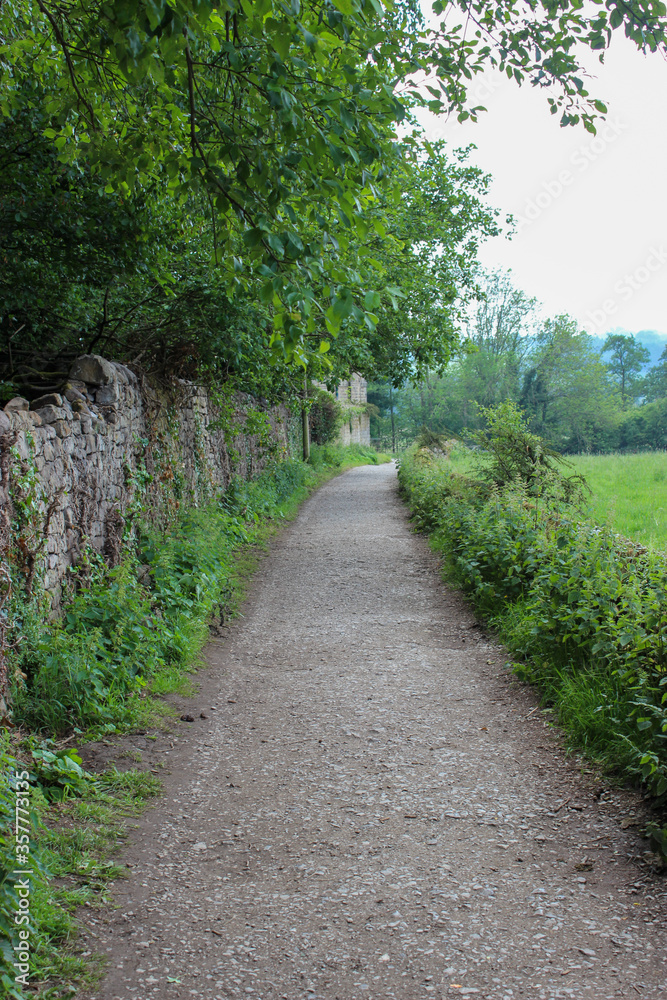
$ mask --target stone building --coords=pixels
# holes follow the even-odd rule
[[[336,388],[334,395],[343,408],[346,418],[339,433],[339,442],[344,445],[355,444],[370,445],[370,417],[365,408],[367,401],[367,381],[357,374],[352,374],[349,381],[341,381]]]

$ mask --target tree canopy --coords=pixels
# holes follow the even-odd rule
[[[618,28],[645,49],[665,51],[665,7],[661,0],[610,1],[587,9],[576,0],[558,2],[466,0],[432,6],[439,24],[426,26],[414,0],[385,5],[379,0],[71,0],[6,0],[0,9],[0,136],[4,190],[0,212],[4,261],[19,253],[10,287],[4,288],[2,326],[7,343],[44,329],[61,313],[81,328],[81,347],[97,324],[100,340],[133,325],[148,332],[144,357],[177,351],[192,357],[190,333],[180,343],[155,333],[183,324],[185,313],[234,336],[249,325],[248,310],[260,310],[261,346],[276,361],[293,359],[316,366],[338,338],[348,352],[351,330],[383,367],[439,359],[434,336],[426,347],[423,327],[415,334],[410,310],[403,307],[400,332],[389,315],[415,287],[418,257],[436,274],[445,218],[454,235],[446,236],[449,269],[430,296],[446,343],[455,339],[456,314],[448,309],[470,282],[464,272],[471,246],[492,226],[476,203],[455,222],[454,211],[438,215],[436,170],[449,169],[417,133],[412,114],[419,104],[466,119],[481,112],[466,101],[473,76],[491,63],[516,80],[547,88],[552,112],[592,130],[605,105],[588,92],[575,53],[581,43],[602,54]],[[414,233],[421,181],[429,188],[435,232],[425,251]],[[195,354],[203,362],[229,364],[225,351],[207,350],[205,336]],[[36,302],[29,299],[28,282],[43,265],[57,286],[38,281]],[[466,258],[457,276],[451,268],[455,256]],[[112,317],[114,285],[123,287]],[[240,346],[254,350],[252,334]]]

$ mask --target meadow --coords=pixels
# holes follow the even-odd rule
[[[592,492],[589,503],[591,519],[600,524],[608,524],[617,532],[654,549],[667,549],[667,451],[658,451],[634,454],[587,455],[569,456],[574,472],[584,475]]]
[[[565,472],[583,474],[592,492],[587,505],[588,518],[598,524],[607,524],[615,531],[652,549],[667,550],[667,451],[656,451],[633,454],[573,455],[565,457],[571,468]],[[466,449],[458,448],[450,455],[453,469],[462,474],[472,474],[483,458]]]

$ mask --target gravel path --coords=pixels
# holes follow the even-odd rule
[[[225,642],[211,646],[206,714],[170,752],[165,798],[145,816],[127,856],[133,865],[131,880],[117,887],[118,912],[93,925],[96,946],[111,958],[110,974],[93,995],[98,1000],[199,997],[274,1000],[411,1000],[452,997],[595,1000],[667,997],[667,951],[661,883],[627,857],[642,850],[635,832],[621,828],[628,797],[604,792],[565,759],[557,737],[546,728],[530,694],[508,681],[503,650],[478,627],[458,594],[446,591],[424,541],[412,533],[398,496],[393,466],[358,468],[330,482],[306,503],[297,521],[276,541],[256,580],[244,617]]]

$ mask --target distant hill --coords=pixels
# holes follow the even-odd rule
[[[636,340],[649,350],[651,358],[647,368],[657,364],[661,354],[667,344],[667,333],[660,332],[652,330],[643,330],[633,334]],[[592,337],[592,343],[596,350],[600,350],[604,343],[605,337]],[[617,333],[628,335],[631,331],[619,329],[614,329],[609,333]]]

